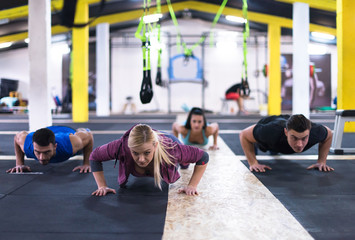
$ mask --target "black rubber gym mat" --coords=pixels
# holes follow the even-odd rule
[[[248,120],[253,119],[251,120],[256,120],[261,118],[263,117],[258,114],[241,115],[231,114],[225,114],[227,115],[221,114],[205,114],[206,118],[209,119],[227,119],[232,120],[236,119],[240,120],[243,119],[247,121]]]
[[[29,126],[28,122],[20,122],[12,121],[14,122],[10,122],[2,123],[0,125],[0,131],[21,131],[26,130],[30,127]],[[8,121],[11,121],[9,118]]]
[[[26,114],[19,113],[21,114],[10,113],[4,114],[6,113],[0,115],[0,120],[3,119],[9,120],[10,119],[27,119],[29,118],[27,114]]]
[[[19,175],[11,174],[7,174],[6,171],[7,170],[15,166],[16,165],[15,160],[1,160],[0,163],[0,194],[7,195],[5,194],[9,194],[14,191],[15,191],[35,179],[37,175],[35,174],[29,174]],[[33,160],[29,160],[24,163],[32,169],[32,172],[40,172],[49,171],[52,167],[54,165],[49,165],[43,166],[41,165],[37,162]],[[0,209],[2,209],[2,207],[0,204]]]
[[[155,129],[164,130],[171,130],[172,128],[173,120],[169,120],[166,122],[153,122],[149,122],[149,120],[143,119],[139,120],[135,120],[123,120],[126,122],[113,122],[116,120],[112,120],[106,121],[91,123],[93,122],[85,123],[81,123],[59,122],[53,122],[52,126],[53,125],[60,126],[67,126],[75,129],[80,128],[88,128],[92,130],[103,130],[107,131],[112,130],[126,130],[130,129],[133,125],[141,123],[142,124],[147,124]],[[28,131],[29,125],[28,123],[17,123],[15,122],[13,123],[0,124],[0,131],[24,131],[22,130]]]
[[[242,122],[229,123],[219,122],[218,120],[214,121],[217,122],[219,125],[219,129],[224,130],[238,130],[240,131],[250,126],[251,125],[257,123],[255,122],[250,121]]]
[[[123,114],[117,115],[113,115],[109,116],[101,117],[96,116],[96,114],[90,114],[89,116],[89,120],[98,119],[170,119],[175,120],[177,115],[173,114],[163,114],[155,113],[157,114],[151,113],[153,114],[131,114],[121,115]],[[28,114],[24,114],[20,113],[22,114],[2,114],[0,115],[0,119],[7,119],[5,120],[12,119],[27,119],[28,121],[29,117]],[[53,120],[64,119],[72,119],[72,118],[71,114],[56,114],[52,115]]]
[[[163,192],[154,186],[154,179],[149,177],[141,178],[130,177],[126,188],[120,189],[117,182],[118,166],[113,169],[114,161],[109,161],[104,163],[105,176],[108,186],[117,190],[117,194],[110,194],[104,197],[90,196],[97,187],[92,174],[80,174],[71,170],[82,162],[78,160],[44,166],[32,161],[27,162],[34,172],[43,172],[43,174],[33,175],[20,175],[6,174],[5,170],[14,165],[14,161],[0,161],[0,222],[0,239],[49,239],[53,240],[68,239],[161,239],[164,227],[168,195],[168,184],[163,184]]]
[[[149,123],[143,119],[139,121],[137,121],[131,120],[124,123],[116,123],[112,122],[104,123],[106,122],[98,123],[68,123],[58,124],[54,123],[53,125],[62,125],[70,127],[75,129],[80,128],[88,128],[92,130],[92,131],[97,130],[103,130],[108,131],[112,130],[113,131],[120,130],[125,131],[129,129],[136,124],[146,124],[150,126],[154,129],[163,130],[170,130],[172,129],[172,125],[174,121],[170,121],[166,123]]]
[[[16,135],[2,135],[0,134],[1,141],[0,150],[0,155],[15,155],[14,146],[14,136]]]
[[[306,170],[307,167],[316,162],[311,160],[270,160],[266,161],[259,161],[263,164],[269,165],[273,169],[264,173],[260,173],[252,172],[288,210],[315,239],[355,239],[355,177],[354,173],[355,169],[355,161],[351,160],[327,160],[328,165],[334,168],[335,172],[320,172],[317,170]],[[247,167],[248,165],[246,161],[242,161]]]
[[[56,239],[65,240],[113,240],[111,239],[120,240],[133,240],[152,239],[161,240],[161,233],[118,233],[120,234],[114,233],[100,233],[82,232],[77,233],[29,233],[17,233],[13,236],[12,234],[6,233],[0,233],[1,239],[11,240],[15,240],[19,239],[24,240],[58,240]]]
[[[91,115],[89,116],[90,120],[97,119],[170,119],[174,121],[176,119],[176,115],[174,114],[158,114],[160,113],[153,114],[155,113],[148,114],[144,113],[142,114],[133,114],[121,115],[123,114],[118,115],[114,115],[102,117],[98,117],[94,115]]]

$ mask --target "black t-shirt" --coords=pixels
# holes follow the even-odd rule
[[[242,88],[242,84],[240,83],[237,84],[235,84],[229,88],[226,92],[226,94],[233,92],[237,92],[239,88],[240,90]]]
[[[296,152],[290,147],[287,141],[287,138],[284,132],[284,128],[286,127],[286,122],[290,115],[279,115],[277,116],[271,116],[261,119],[256,125],[253,130],[253,135],[257,142],[259,148],[263,151],[271,151],[284,154],[291,154]],[[327,130],[323,125],[317,124],[312,122],[311,127],[310,133],[309,140],[303,151],[307,150],[316,144],[322,142],[326,139],[328,134]]]

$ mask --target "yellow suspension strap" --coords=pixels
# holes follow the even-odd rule
[[[249,26],[248,13],[248,9],[247,0],[243,0],[243,5],[242,9],[244,21],[243,38],[243,54],[244,60],[243,58],[242,73],[242,80],[241,78],[242,84],[242,90],[245,96],[249,96],[250,94],[250,90],[248,82],[247,65],[248,67],[247,60],[247,39],[249,36]]]
[[[148,14],[150,5],[150,0],[143,0],[143,3],[144,13],[140,20],[137,30],[134,36],[142,41],[143,64],[143,78],[140,93],[140,99],[143,104],[149,103],[153,97],[153,93],[151,77],[150,68],[150,48],[149,33],[146,32],[147,27],[143,20],[143,16],[145,16]],[[139,33],[142,31],[142,34]]]

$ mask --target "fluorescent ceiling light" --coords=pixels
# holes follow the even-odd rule
[[[0,25],[6,24],[9,23],[9,19],[7,18],[3,18],[5,19],[0,19]]]
[[[327,52],[327,47],[323,45],[315,44],[309,44],[308,47],[308,53],[312,55],[322,55],[327,54],[328,50]]]
[[[149,15],[143,16],[143,19],[144,23],[149,23],[158,22],[160,18],[162,18],[163,15],[161,14],[153,14]]]
[[[231,16],[233,15],[227,15],[225,18],[229,21],[235,22],[238,23],[246,23],[247,21],[247,20],[241,17]]]
[[[335,38],[335,36],[330,34],[323,33],[317,32],[311,32],[311,35],[316,38],[321,38],[327,40],[334,40]]]
[[[11,46],[12,44],[12,42],[6,42],[4,43],[0,43],[0,48],[6,48]]]
[[[66,44],[53,44],[51,47],[52,53],[55,55],[59,55],[59,56],[61,55],[68,54],[70,53],[70,49],[68,45],[68,44],[64,43]]]
[[[217,36],[223,38],[233,38],[235,41],[236,39],[240,34],[238,32],[232,31],[219,31],[218,33],[217,31]]]
[[[230,51],[233,50],[237,49],[237,42],[235,42],[231,40],[225,40],[227,41],[220,40],[222,41],[217,41],[216,43],[216,47],[220,50]]]

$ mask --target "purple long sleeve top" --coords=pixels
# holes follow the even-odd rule
[[[132,157],[130,150],[128,146],[128,138],[131,128],[119,139],[98,147],[91,153],[89,160],[92,161],[99,161],[101,162],[115,159],[119,160],[119,165],[118,182],[122,187],[127,183],[129,175],[131,174],[135,176],[142,176],[135,171],[134,165],[135,163]],[[195,163],[201,159],[204,153],[204,151],[196,147],[185,145],[180,144],[177,142],[173,142],[172,139],[164,135],[159,135],[159,137],[162,137],[165,144],[168,148],[166,150],[170,155],[174,157],[173,159],[170,159],[175,165],[161,164],[161,175],[163,179],[166,183],[174,183],[180,178],[180,174],[177,169],[177,165],[180,163],[182,164]]]

